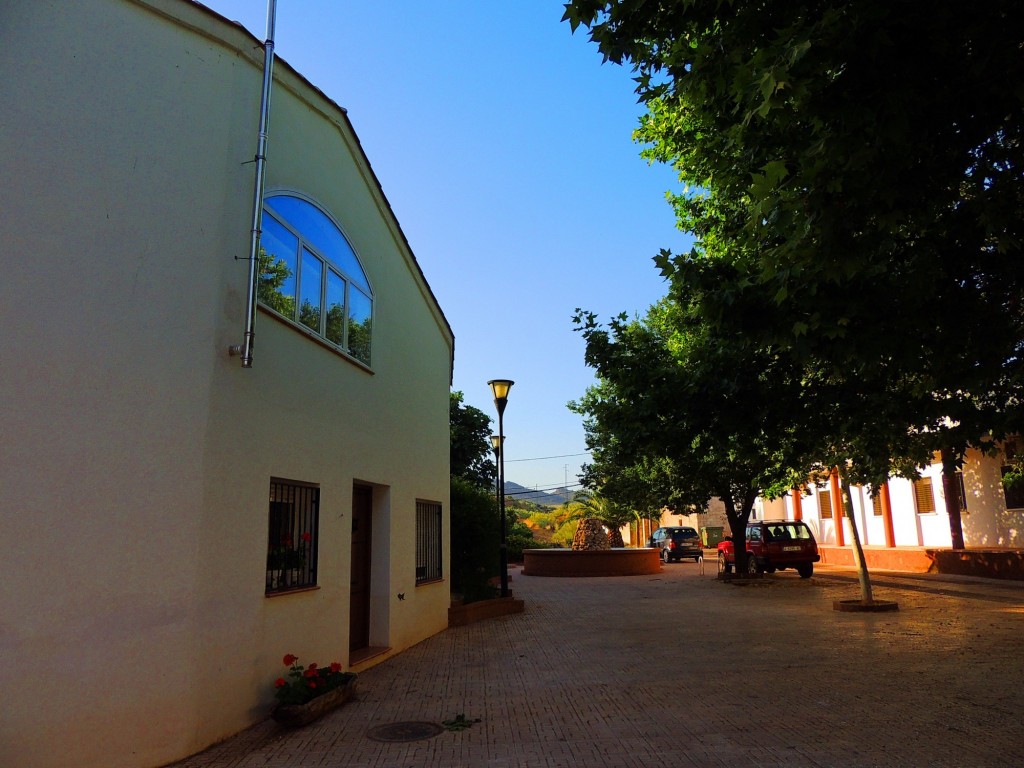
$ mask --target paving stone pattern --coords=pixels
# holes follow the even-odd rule
[[[179,764],[176,768],[282,768],[294,766],[524,768],[634,768],[650,766],[929,766],[1024,766],[1024,584],[952,577],[875,574],[875,598],[899,601],[897,613],[861,614],[832,611],[832,601],[860,596],[849,569],[822,568],[808,581],[786,571],[749,586],[724,584],[692,562],[667,565],[660,576],[570,579],[527,577],[513,570],[512,592],[526,601],[525,613],[450,629],[361,674],[358,698],[312,725],[290,732],[268,721]],[[405,721],[443,722],[461,715],[480,723],[414,743],[380,743],[366,737],[372,727]]]

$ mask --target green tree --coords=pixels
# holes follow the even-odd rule
[[[853,461],[861,476],[878,478],[877,447],[896,450],[897,463],[941,450],[952,541],[963,547],[954,473],[967,447],[1020,428],[1024,388],[1024,270],[1020,269],[1024,214],[1024,92],[1019,30],[1024,26],[1024,5],[997,0],[976,9],[953,4],[769,0],[755,4],[695,0],[685,3],[572,0],[565,14],[574,29],[584,24],[607,60],[632,65],[647,112],[636,134],[650,160],[672,164],[687,188],[672,198],[681,227],[696,234],[698,244],[690,255],[661,254],[658,263],[679,292],[688,291],[718,335],[794,355],[808,376],[822,385],[819,399],[842,425],[831,446],[831,459]],[[875,408],[895,399],[882,430]],[[849,401],[825,402],[828,392],[843,394]]]
[[[559,526],[554,532],[552,538],[552,543],[561,548],[571,548],[580,521],[574,519],[566,522]]]
[[[345,313],[344,305],[340,303],[333,303],[328,306],[326,315],[325,326],[325,338],[340,346],[344,343]]]
[[[350,318],[348,324],[348,347],[351,354],[358,359],[368,364],[370,363],[372,327],[372,320],[369,316],[355,323],[354,318]]]
[[[511,562],[522,562],[524,549],[537,547],[539,543],[535,541],[533,532],[527,524],[518,518],[509,517],[506,540],[508,556]]]
[[[497,592],[490,582],[499,572],[499,520],[493,492],[467,479],[453,475],[451,481],[451,591],[462,594],[465,603],[495,597]]]
[[[315,304],[308,299],[304,299],[301,303],[299,309],[299,322],[318,333],[320,332],[320,320],[321,312],[319,303]]]
[[[295,318],[295,297],[285,292],[286,284],[293,275],[285,259],[274,259],[261,246],[259,257],[259,272],[257,290],[257,296],[260,303],[273,309],[282,315],[291,319]]]
[[[801,398],[800,373],[784,356],[716,337],[702,320],[698,306],[666,299],[651,309],[643,320],[628,321],[624,315],[613,319],[606,329],[590,313],[581,313],[576,320],[586,343],[585,361],[596,370],[598,380],[573,407],[585,417],[585,431],[594,462],[586,470],[588,477],[600,477],[607,487],[630,487],[631,479],[618,486],[620,476],[642,476],[654,467],[663,507],[702,511],[714,495],[722,500],[737,547],[738,568],[745,568],[745,528],[755,499],[760,493],[777,494],[793,486],[810,460],[810,446],[801,439],[808,416]]]
[[[618,503],[598,492],[584,490],[577,492],[567,506],[571,518],[576,520],[589,519],[598,519],[609,529],[609,540],[612,547],[624,547],[620,529],[635,519],[636,515],[632,508],[626,505]]]
[[[463,594],[466,602],[494,597],[496,593],[489,580],[499,574],[500,526],[494,487],[496,472],[490,440],[491,418],[476,408],[463,403],[463,392],[450,392],[450,435],[452,590]],[[510,556],[521,556],[522,548],[530,546],[533,536],[528,527],[520,522],[514,508],[506,504],[506,539]]]
[[[493,486],[496,475],[496,467],[494,463],[490,439],[491,429],[491,418],[475,407],[464,404],[462,391],[450,392],[451,474],[482,486]]]

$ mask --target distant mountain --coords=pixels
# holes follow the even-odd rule
[[[563,487],[544,491],[530,489],[511,481],[505,481],[505,496],[519,500],[528,501],[545,506],[555,507],[565,503],[572,498],[574,492]]]

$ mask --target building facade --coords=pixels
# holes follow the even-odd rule
[[[855,518],[862,544],[872,547],[950,547],[952,543],[942,478],[942,466],[937,454],[930,465],[922,470],[919,480],[892,478],[873,495],[868,487],[854,487],[851,494]],[[958,483],[962,508],[961,517],[965,546],[980,548],[1018,548],[1024,546],[1024,492],[1003,486],[1002,478],[1016,444],[1008,441],[996,456],[986,456],[974,449],[968,451]],[[752,516],[759,519],[802,519],[811,527],[820,544],[844,546],[852,544],[849,518],[843,509],[837,480],[833,478],[774,500],[758,499]]]
[[[8,693],[0,726],[0,764],[23,767],[156,767],[195,752],[267,716],[284,654],[359,671],[446,628],[449,598],[449,400],[454,338],[343,110],[279,59],[274,74],[253,365],[244,369],[228,349],[241,343],[245,326],[255,156],[263,64],[262,45],[244,29],[187,0],[23,0],[2,9],[0,159],[5,201],[0,207],[0,316],[0,484],[3,508],[0,682]]]
[[[864,546],[893,549],[903,547],[947,548],[952,546],[949,518],[946,509],[941,463],[937,454],[930,465],[922,470],[919,480],[892,478],[874,495],[868,487],[852,487],[852,502],[859,535]],[[985,455],[975,449],[968,450],[958,481],[965,546],[972,548],[1024,548],[1024,488],[1005,487],[1002,481],[1011,461],[1020,451],[1020,438],[1003,444],[995,455]],[[851,523],[843,507],[837,478],[833,477],[817,484],[810,484],[779,499],[757,499],[751,514],[751,519],[802,520],[808,524],[820,545],[845,547],[852,545]],[[664,511],[659,521],[640,520],[622,529],[624,540],[629,546],[643,546],[656,527],[677,525],[724,530],[725,535],[731,535],[722,500],[713,497],[705,514],[685,515]]]

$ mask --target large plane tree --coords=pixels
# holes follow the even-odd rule
[[[1011,0],[995,0],[969,9],[959,4],[769,0],[756,3],[691,0],[681,3],[573,0],[564,14],[574,29],[584,25],[606,59],[633,67],[646,113],[636,134],[648,159],[673,165],[686,189],[672,198],[681,227],[697,236],[691,254],[662,254],[657,261],[678,291],[701,304],[704,318],[723,339],[740,336],[754,347],[785,350],[856,405],[901,396],[884,425],[869,419],[858,437],[857,411],[834,402],[844,433],[835,443],[853,448],[881,435],[885,446],[915,439],[907,455],[942,454],[952,542],[964,546],[953,476],[968,446],[1019,429],[1024,390],[1024,173],[1024,34],[1024,5]]]

